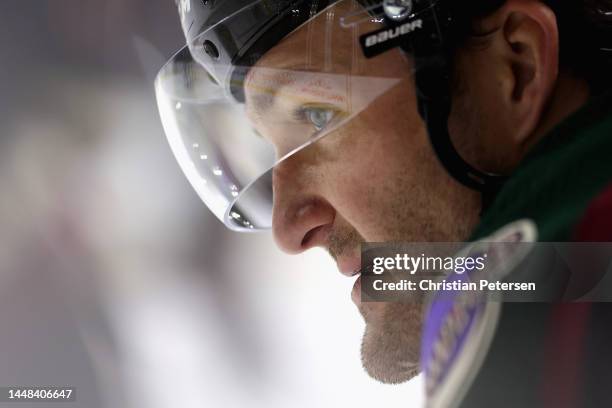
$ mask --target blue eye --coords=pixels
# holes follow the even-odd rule
[[[303,108],[303,112],[305,119],[313,125],[318,132],[324,129],[334,117],[336,112],[334,110],[326,108],[307,107]]]

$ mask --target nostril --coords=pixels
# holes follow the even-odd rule
[[[329,224],[316,227],[308,231],[304,236],[301,242],[301,249],[304,250],[317,246],[324,245],[326,240],[326,235],[330,229],[330,225]]]
[[[273,212],[273,233],[278,246],[287,253],[297,254],[314,247],[325,246],[335,217],[335,210],[327,201],[321,198],[310,197],[302,195],[292,196],[285,194],[282,200],[276,194]]]
[[[303,248],[306,248],[308,244],[312,239],[317,230],[318,230],[323,227],[321,226],[312,229],[305,234],[301,242],[301,245],[299,245]]]

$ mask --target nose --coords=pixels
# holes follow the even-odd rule
[[[273,216],[273,233],[276,243],[283,251],[293,254],[300,253],[314,247],[326,245],[335,217],[336,212],[333,206],[318,192],[314,191],[316,186],[308,182],[306,177],[302,177],[290,163],[282,163],[274,169],[273,178],[274,197]]]

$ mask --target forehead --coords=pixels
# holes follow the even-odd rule
[[[364,56],[359,41],[359,37],[380,28],[380,23],[373,22],[363,7],[353,0],[343,0],[329,7],[288,35],[265,54],[247,73],[244,84],[247,112],[259,114],[280,103],[279,98],[285,103],[305,102],[331,103],[353,111],[356,103],[363,106],[368,98],[372,99],[389,88],[391,84],[411,76],[411,65],[398,49],[392,50],[370,59]]]
[[[346,25],[346,18],[357,13],[363,13],[364,9],[354,0],[341,0],[324,10],[316,16],[289,34],[267,52],[257,63],[254,67],[302,70],[314,72],[329,72],[358,74],[359,68],[359,62],[363,60],[359,44],[359,36],[364,33],[376,28],[378,24],[367,21],[357,24]]]

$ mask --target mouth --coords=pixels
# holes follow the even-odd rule
[[[357,272],[356,275],[359,275],[355,281],[351,293],[351,298],[354,303],[358,306],[361,304],[361,276],[360,272]]]
[[[344,275],[348,277],[357,277],[353,286],[351,293],[351,297],[353,301],[356,305],[360,305],[361,293],[361,262],[360,257],[337,257],[337,265],[340,272]]]
[[[351,258],[337,257],[337,265],[339,270],[342,274],[346,276],[351,277],[358,275],[361,271],[361,262],[360,257],[349,257]]]

